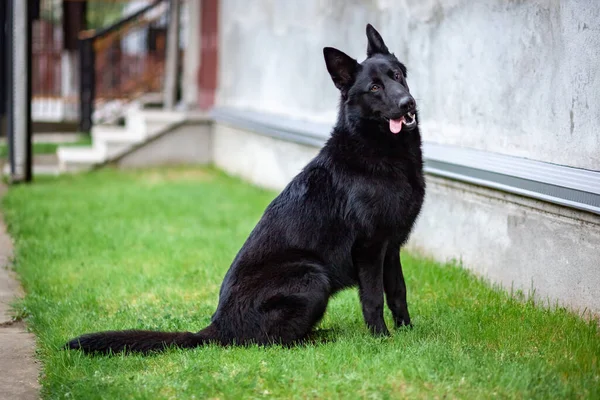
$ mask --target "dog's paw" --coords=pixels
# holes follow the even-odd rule
[[[413,327],[410,317],[403,317],[403,318],[396,320],[395,319],[395,324],[396,328],[408,328],[412,329]]]
[[[390,336],[390,333],[388,329],[385,325],[381,326],[374,326],[370,328],[372,335],[376,337],[385,337]]]

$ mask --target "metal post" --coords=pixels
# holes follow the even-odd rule
[[[8,59],[10,60],[7,66],[9,90],[7,105],[7,125],[10,165],[10,183],[25,182],[30,181],[32,177],[31,152],[31,32],[30,1],[14,0],[8,0],[7,5],[8,24],[7,29]]]
[[[173,109],[175,105],[176,100],[178,73],[180,33],[180,0],[171,0],[169,14],[166,63],[165,70],[164,99],[164,107],[167,109]]]
[[[81,39],[79,43],[80,58],[79,63],[80,72],[79,73],[80,83],[79,87],[80,91],[80,132],[90,132],[93,124],[92,118],[94,109],[95,91],[95,55],[92,39]]]
[[[78,36],[79,32],[86,30],[87,0],[72,1],[66,0],[62,0],[62,21],[63,45],[61,59],[61,93],[63,98],[67,99],[68,108],[66,108],[67,118],[75,117],[80,118],[80,113],[81,109],[76,109],[80,104],[72,104],[70,99],[76,99],[81,92],[80,87],[81,78],[80,77],[79,56],[80,58]]]

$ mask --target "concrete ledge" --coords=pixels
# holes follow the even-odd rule
[[[426,173],[517,194],[598,214],[600,215],[600,172],[574,168],[499,154],[452,146],[426,142],[423,146]],[[330,133],[332,126],[297,120],[282,116],[221,107],[213,110],[212,116],[218,122],[258,133],[262,135],[301,144],[321,147]]]
[[[217,107],[212,110],[211,115],[215,121],[258,133],[262,135],[306,145],[319,147],[323,146],[331,131],[333,126],[301,120],[292,119],[287,117],[223,107]]]

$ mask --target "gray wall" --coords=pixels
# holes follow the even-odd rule
[[[600,1],[588,0],[406,0],[402,1],[382,0],[221,0],[220,60],[218,104],[323,122],[332,122],[336,113],[337,93],[326,72],[321,50],[325,46],[335,46],[362,61],[366,50],[365,24],[370,21],[382,34],[388,45],[409,68],[409,83],[419,103],[425,140],[468,147],[600,171]]]
[[[427,196],[422,212],[409,241],[408,246],[411,250],[434,256],[441,261],[454,259],[478,274],[500,285],[507,290],[520,290],[544,305],[559,303],[581,312],[586,310],[600,317],[600,220],[597,216],[537,201],[427,175]]]

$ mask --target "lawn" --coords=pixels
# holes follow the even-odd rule
[[[486,284],[458,266],[444,265],[403,253],[413,328],[395,330],[390,338],[371,338],[363,322],[356,290],[343,291],[332,300],[320,328],[329,329],[328,342],[289,349],[278,347],[221,348],[214,346],[147,356],[88,357],[76,352],[59,350],[64,341],[79,334],[98,330],[131,328],[173,330],[198,330],[206,326],[217,304],[219,285],[233,257],[274,195],[229,177],[213,169],[173,168],[128,172],[106,169],[89,174],[39,179],[34,185],[13,187],[3,200],[3,212],[16,246],[16,267],[28,296],[14,307],[16,314],[25,318],[38,338],[38,355],[43,364],[42,393],[45,398],[95,399],[278,398],[540,398],[600,398],[600,340],[598,326],[562,309],[541,308],[518,294],[508,294]]]

